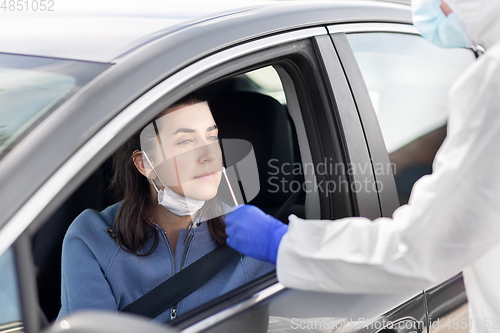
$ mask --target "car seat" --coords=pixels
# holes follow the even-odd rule
[[[289,186],[294,182],[293,191],[298,188],[297,184],[303,184],[303,175],[292,175],[294,163],[300,163],[300,156],[298,156],[298,143],[293,123],[285,107],[274,98],[260,93],[247,91],[233,91],[219,94],[208,101],[215,120],[218,126],[220,139],[241,139],[249,141],[253,147],[256,157],[259,174],[260,191],[257,196],[248,203],[257,206],[270,215],[275,214],[293,193]],[[304,203],[298,202],[290,207],[281,218],[286,224],[288,215],[293,213],[304,218]],[[281,170],[276,172],[276,166]],[[285,169],[281,168],[285,164]],[[279,186],[279,191],[275,185]]]

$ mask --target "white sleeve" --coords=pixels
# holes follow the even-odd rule
[[[414,186],[409,203],[396,210],[392,218],[380,218],[373,221],[363,218],[347,218],[335,221],[303,220],[293,215],[289,216],[290,226],[280,245],[277,260],[277,273],[279,281],[288,287],[308,290],[338,292],[379,293],[422,290],[457,273],[490,249],[500,241],[500,96],[500,74],[498,56],[490,53],[474,64],[457,82],[450,93],[450,119],[448,125],[448,136],[435,158],[432,175],[423,177]]]

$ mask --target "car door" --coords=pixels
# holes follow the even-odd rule
[[[432,172],[432,163],[435,155],[446,136],[447,110],[447,92],[457,78],[475,59],[475,52],[470,49],[442,49],[424,40],[412,26],[392,23],[362,23],[342,26],[329,26],[329,31],[337,52],[341,58],[358,106],[368,144],[373,156],[388,155],[394,174],[400,204],[407,203],[414,183],[421,177]],[[429,332],[457,329],[468,330],[467,301],[462,275],[458,274],[441,284],[424,292],[429,321]],[[381,135],[385,143],[375,142]]]
[[[371,158],[374,178],[370,181],[375,184],[378,181],[385,191],[379,191],[379,215],[390,216],[400,202],[405,202],[407,182],[394,181],[398,166],[408,168],[412,183],[424,174],[425,163],[431,164],[433,157],[443,139],[442,128],[447,118],[443,110],[443,96],[453,81],[475,59],[471,50],[440,50],[422,40],[410,25],[387,24],[357,26],[329,27],[334,48],[322,35],[313,38],[321,69],[318,72],[329,83],[329,95],[335,101],[334,112],[337,118],[337,126],[340,126],[346,150],[351,153],[350,158],[358,162],[364,159],[356,155],[362,145]],[[439,327],[443,319],[451,323],[463,322],[466,299],[460,275],[413,298],[392,299],[393,308],[384,308],[382,304],[391,304],[390,296],[328,295],[282,289],[278,284],[255,293],[253,298],[201,320],[191,327],[184,326],[190,321],[186,320],[177,325],[187,331],[205,329],[206,331],[231,331],[246,328],[255,316],[270,316],[268,329],[272,331],[303,330],[303,331],[325,331],[346,328],[368,332],[385,329],[398,332],[419,332],[424,330],[434,331],[445,327]],[[402,82],[394,82],[406,92],[418,95],[424,107],[435,106],[426,112],[434,117],[422,116],[419,123],[414,120],[402,124],[400,120],[395,123],[403,128],[400,132],[407,136],[404,139],[389,131],[395,130],[394,117],[410,118],[418,109],[398,106],[402,114],[386,115],[380,121],[391,121],[394,123],[383,124],[381,130],[372,102],[382,99],[372,91],[368,92],[363,77],[372,74],[371,80],[379,79],[371,73],[363,73],[362,56],[358,55],[355,47],[351,48],[349,41],[370,52],[370,46],[378,46],[387,57],[383,61],[392,62],[393,70],[401,80],[417,68],[404,59],[405,49],[411,56],[417,57],[427,53],[429,57],[421,56],[420,79],[435,82],[439,91],[431,93],[425,89],[415,91],[415,87],[423,87],[420,81],[405,85]],[[398,161],[398,154],[389,156],[387,152],[409,147],[418,154],[418,147],[426,148],[424,156],[417,156],[413,163]],[[343,32],[379,32],[392,33],[378,38],[386,39],[386,44],[381,43],[376,35],[368,35],[367,40],[351,41]],[[364,133],[365,145],[359,143],[354,126],[348,121],[357,116]],[[404,50],[394,56],[401,62],[395,63],[388,45],[398,46],[408,42],[409,46],[400,48]],[[368,204],[369,198],[357,193],[355,199]],[[371,65],[385,74],[392,74],[378,64]],[[439,70],[439,65],[449,64],[452,58],[452,67]],[[382,105],[390,105],[398,101],[383,101]],[[434,80],[432,75],[440,75],[440,80]],[[390,165],[389,170],[382,167]],[[402,96],[400,90],[396,96]]]
[[[297,134],[302,156],[311,155],[311,160],[302,159],[302,164],[312,163],[316,172],[312,175],[305,172],[303,177],[313,176],[315,184],[329,184],[325,188],[317,187],[308,194],[318,199],[320,204],[320,218],[333,219],[349,216],[361,216],[375,218],[383,215],[382,205],[387,215],[398,206],[397,194],[387,153],[379,156],[370,156],[357,108],[348,80],[330,37],[318,29],[314,35],[294,42],[295,49],[300,49],[301,57],[294,53],[280,54],[281,58],[269,58],[270,64],[278,71],[287,99],[287,108],[295,121],[298,111],[304,124],[295,122],[295,128],[304,127],[305,132]],[[371,332],[394,328],[399,331],[410,328],[416,332],[422,332],[426,327],[426,316],[423,293],[391,295],[355,295],[319,293],[287,289],[277,282],[275,275],[271,273],[209,303],[173,321],[171,325],[186,332],[202,331],[207,332],[245,331],[252,332],[321,331],[347,330]],[[266,59],[266,55],[278,54],[279,46],[248,55],[246,59]],[[376,159],[386,167],[378,182],[374,176],[372,159]],[[377,185],[385,187],[386,198],[379,199]],[[306,217],[312,217],[319,212],[306,213]]]

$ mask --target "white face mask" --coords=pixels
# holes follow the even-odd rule
[[[205,201],[198,200],[186,198],[174,192],[167,187],[163,182],[153,166],[146,153],[143,150],[143,154],[154,172],[164,187],[164,190],[159,190],[153,180],[149,180],[154,186],[157,193],[158,204],[162,206],[174,214],[178,216],[190,216],[203,207]]]

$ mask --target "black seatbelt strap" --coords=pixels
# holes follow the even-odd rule
[[[168,279],[132,303],[121,311],[141,315],[152,318],[156,317],[189,295],[207,282],[213,277],[238,255],[238,252],[226,246],[222,248],[218,248],[210,252]],[[294,204],[302,193],[299,191],[292,194],[273,217],[278,218]]]
[[[238,255],[238,252],[228,247],[224,247],[215,249],[171,277],[126,307],[121,311],[142,315],[152,318],[156,317],[193,292],[206,283],[227,265],[231,261]]]
[[[301,194],[302,191],[300,190],[298,191],[293,193],[279,209],[274,215],[274,218],[279,219],[299,198]],[[302,188],[302,184],[300,188],[301,190]]]

